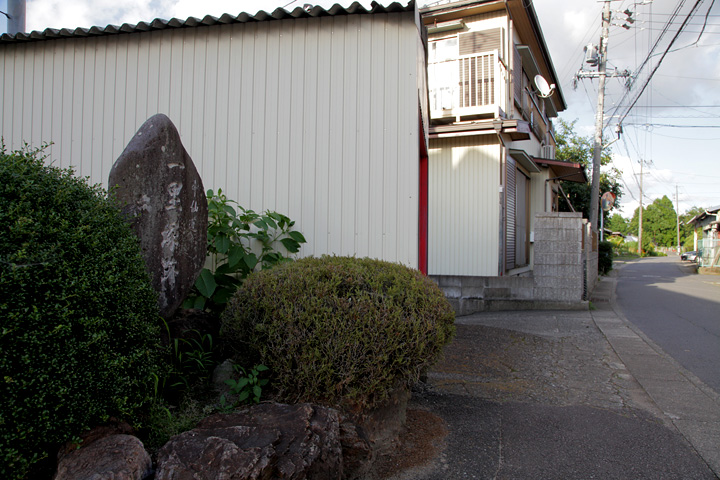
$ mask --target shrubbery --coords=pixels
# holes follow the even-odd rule
[[[130,419],[152,393],[153,378],[160,375],[158,361],[160,351],[157,301],[144,266],[138,241],[113,203],[99,187],[91,187],[68,171],[45,166],[38,151],[6,152],[4,145],[0,151],[0,331],[0,477],[7,479],[23,478],[32,465],[48,455],[51,447],[112,416]]]
[[[443,347],[454,336],[454,313],[440,289],[429,279],[419,272],[400,265],[375,260],[328,256],[321,258],[307,258],[250,275],[231,301],[223,317],[222,334],[242,364],[261,363],[268,366],[272,375],[272,385],[280,399],[290,402],[309,401],[355,408],[369,408],[384,400],[393,388],[416,381],[421,372],[437,360]]]
[[[598,266],[599,274],[604,275],[612,270],[613,262],[613,244],[609,241],[603,241],[598,243]]]

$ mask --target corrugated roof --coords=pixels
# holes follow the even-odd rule
[[[319,5],[306,9],[299,6],[290,12],[282,8],[278,8],[271,13],[260,11],[253,15],[243,12],[236,16],[229,14],[224,14],[220,17],[206,16],[201,19],[194,17],[190,17],[185,20],[174,18],[169,20],[157,19],[150,22],[141,22],[137,24],[108,25],[104,27],[98,27],[67,29],[56,29],[48,28],[41,32],[37,31],[12,35],[5,33],[0,36],[0,43],[13,43],[49,40],[61,38],[67,38],[90,37],[160,30],[172,28],[187,28],[225,24],[256,22],[276,20],[360,14],[390,13],[414,11],[416,1],[411,0],[405,5],[395,1],[386,7],[376,2],[372,2],[370,10],[366,9],[361,3],[354,2],[348,7],[335,4],[327,10]]]

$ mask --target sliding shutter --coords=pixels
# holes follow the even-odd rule
[[[511,157],[507,157],[506,166],[506,184],[505,188],[506,208],[506,225],[505,268],[508,270],[515,268],[516,262],[516,172],[517,172],[515,160]]]

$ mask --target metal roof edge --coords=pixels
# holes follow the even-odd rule
[[[226,13],[218,17],[207,15],[203,18],[189,17],[185,20],[174,18],[167,20],[157,18],[149,22],[140,22],[136,24],[108,25],[104,27],[93,26],[88,28],[79,27],[74,29],[63,28],[59,29],[49,28],[42,31],[34,31],[12,35],[5,33],[0,36],[0,44],[12,44],[66,38],[80,38],[142,32],[175,28],[188,28],[226,24],[260,22],[276,20],[307,18],[361,14],[374,14],[408,12],[414,12],[416,7],[415,0],[410,0],[405,4],[395,1],[385,6],[373,0],[369,10],[355,0],[349,7],[344,7],[337,3],[333,5],[328,9],[318,6],[306,9],[298,6],[290,12],[282,8],[278,8],[271,12],[259,11],[254,15],[244,12],[234,16]]]

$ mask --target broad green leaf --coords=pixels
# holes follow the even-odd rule
[[[258,262],[257,256],[253,253],[251,253],[246,255],[243,259],[244,262],[251,271],[254,270],[254,269]]]
[[[223,253],[223,254],[227,252],[230,246],[230,240],[228,236],[220,232],[215,238],[215,247],[219,253]]]
[[[299,243],[307,243],[307,242],[305,238],[301,232],[295,231],[292,231],[288,232],[289,237],[298,242]]]
[[[206,298],[202,296],[198,296],[194,298],[194,303],[192,307],[193,308],[199,310],[203,310],[205,307],[206,302]]]
[[[288,252],[293,253],[297,253],[299,250],[300,246],[298,242],[291,238],[284,238],[280,240],[280,241],[287,250]]]
[[[210,298],[215,290],[217,286],[212,272],[205,267],[201,272],[198,278],[195,283],[195,286],[204,297]]]
[[[214,303],[222,304],[227,303],[234,294],[236,290],[225,287],[217,289],[213,297]]]
[[[255,367],[255,369],[259,372],[261,372],[269,370],[269,367],[266,366],[262,364],[260,364]]]
[[[228,263],[231,268],[235,267],[242,259],[245,255],[245,252],[242,246],[234,245],[230,247],[228,257]]]
[[[236,217],[236,212],[234,208],[229,205],[224,205],[223,208],[223,210],[234,217],[235,215]]]

